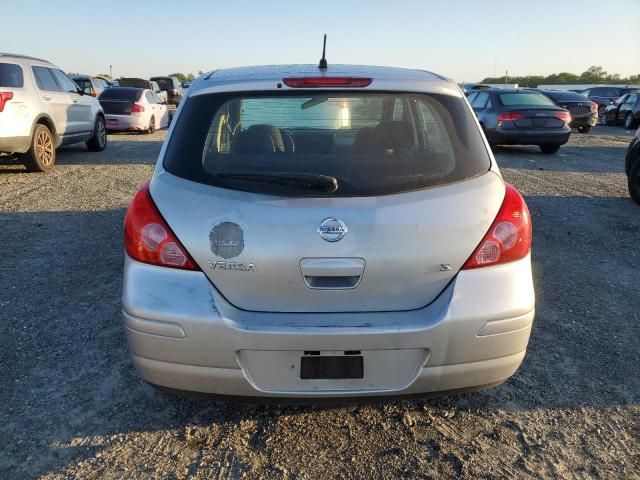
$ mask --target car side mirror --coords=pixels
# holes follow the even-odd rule
[[[78,87],[77,89],[77,93],[82,96],[85,95],[85,91],[82,88]]]

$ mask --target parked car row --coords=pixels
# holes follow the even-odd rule
[[[584,90],[579,93],[598,104],[599,124],[603,125],[607,125],[607,108],[611,105],[615,104],[624,96],[631,93],[640,93],[640,88],[631,86],[625,87],[603,86],[601,87],[595,87]]]

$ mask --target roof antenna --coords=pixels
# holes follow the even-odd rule
[[[326,42],[327,36],[328,35],[324,34],[323,48],[322,57],[319,62],[318,68],[321,69],[327,69],[328,67],[327,61],[325,57],[326,49]]]

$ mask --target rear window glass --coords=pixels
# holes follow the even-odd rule
[[[23,87],[24,82],[22,69],[19,65],[8,63],[0,63],[0,87],[15,88],[19,88]]]
[[[244,96],[213,94],[190,97],[184,105],[167,148],[164,165],[169,172],[194,181],[227,188],[279,195],[302,196],[366,196],[390,194],[436,186],[476,176],[488,170],[490,161],[479,131],[463,99],[445,95],[336,92],[248,94]],[[325,176],[335,178],[338,187],[331,191],[306,186],[299,181],[285,181],[281,177],[299,179],[305,176]],[[264,176],[279,177],[278,181]]]
[[[114,87],[103,90],[99,97],[100,100],[123,100],[134,101],[138,100],[141,96],[143,89],[134,88],[118,87]]]
[[[170,90],[174,88],[174,86],[171,78],[154,78],[153,81],[157,82],[161,90],[164,91]]]
[[[587,101],[586,97],[578,93],[572,92],[566,91],[568,92],[559,92],[553,91],[555,92],[545,92],[546,95],[550,97],[554,100],[558,102],[569,101],[576,101],[578,102],[583,101]]]
[[[498,95],[503,106],[540,106],[555,105],[549,98],[539,93],[529,92],[527,93],[524,92],[520,93],[501,93]]]

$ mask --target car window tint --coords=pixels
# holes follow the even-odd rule
[[[190,180],[217,186],[270,194],[298,196],[368,196],[392,194],[446,184],[475,176],[487,171],[490,165],[489,157],[473,115],[461,97],[439,94],[320,91],[311,93],[276,92],[248,94],[208,94],[188,98],[176,123],[164,159],[164,166],[169,172]],[[263,174],[286,172],[334,176],[340,186],[334,193],[316,189],[303,189],[287,184],[274,185],[267,183],[225,179],[218,174],[232,171],[240,173],[259,172]]]
[[[154,98],[153,97],[153,93],[151,92],[145,92],[145,96],[147,100],[147,102],[151,104],[155,104],[156,103]]]
[[[57,82],[60,86],[62,91],[67,92],[77,92],[78,88],[77,84],[63,73],[61,70],[55,69],[50,69]]]
[[[142,89],[125,87],[112,87],[104,90],[101,94],[99,98],[101,100],[117,100],[136,101],[140,98],[143,91]]]
[[[620,88],[608,87],[599,87],[591,89],[590,96],[603,97],[616,97],[620,96],[621,92]]]
[[[500,93],[498,96],[503,106],[555,106],[552,100],[542,94],[533,92],[519,92],[515,93]]]
[[[89,80],[87,79],[75,79],[74,81],[85,93],[86,94],[92,94],[93,90],[93,88]]]
[[[7,63],[0,63],[0,87],[15,88],[19,88],[23,87],[24,82],[22,69],[19,65],[15,64]]]
[[[634,104],[637,100],[637,94],[630,94],[628,98],[625,103],[630,104]]]
[[[557,102],[580,102],[586,100],[584,95],[574,92],[566,91],[568,92],[560,92],[554,91],[550,92],[548,91],[543,93],[552,99]]]
[[[40,90],[49,91],[60,91],[62,87],[60,87],[54,78],[49,68],[37,66],[33,66],[32,68],[36,81],[37,86]]]
[[[477,95],[473,102],[472,107],[476,109],[481,109],[485,107],[488,99],[489,99],[489,94],[487,93],[482,92]]]
[[[478,94],[478,93],[475,92],[468,95],[467,96],[467,100],[472,106],[475,99]]]

